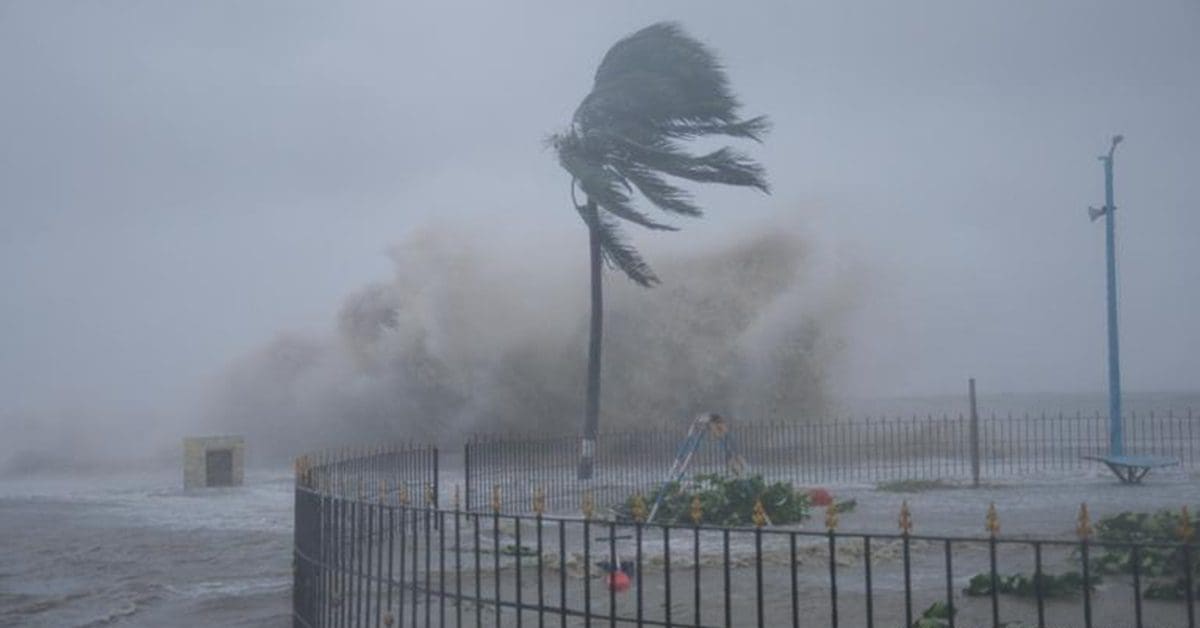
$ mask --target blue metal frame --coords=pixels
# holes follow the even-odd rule
[[[1119,456],[1124,454],[1120,380],[1115,249],[1115,209],[1113,189],[1113,155],[1117,146],[1124,137],[1118,135],[1113,137],[1108,155],[1099,157],[1105,168],[1105,187],[1106,199],[1104,208],[1106,243],[1107,289],[1108,372],[1109,379],[1110,455]]]
[[[1125,455],[1120,381],[1115,240],[1115,208],[1113,186],[1113,158],[1116,147],[1123,140],[1123,136],[1115,135],[1112,140],[1108,153],[1099,157],[1104,166],[1105,176],[1105,205],[1100,211],[1090,207],[1089,214],[1093,221],[1103,214],[1105,221],[1107,292],[1108,371],[1109,379],[1109,452],[1107,456],[1093,458],[1106,464],[1122,483],[1138,484],[1152,468],[1179,464],[1174,458],[1155,456],[1131,456]]]

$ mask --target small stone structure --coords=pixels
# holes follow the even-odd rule
[[[240,436],[217,436],[184,438],[184,489],[242,485],[244,478],[244,439]]]

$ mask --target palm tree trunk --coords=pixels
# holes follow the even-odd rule
[[[601,351],[603,308],[602,279],[602,264],[599,232],[597,228],[599,223],[598,208],[595,202],[589,199],[585,207],[589,231],[591,291],[591,311],[588,353],[588,366],[585,414],[583,426],[580,461],[578,471],[578,479],[589,480],[593,477],[593,471],[599,411]]]

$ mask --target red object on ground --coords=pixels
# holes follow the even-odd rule
[[[624,592],[628,590],[631,585],[629,576],[623,570],[616,570],[607,576],[607,583],[609,588],[616,592]]]
[[[812,504],[819,507],[823,507],[831,505],[833,502],[833,497],[826,489],[820,488],[816,488],[809,491],[809,499]]]

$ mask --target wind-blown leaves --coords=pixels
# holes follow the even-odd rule
[[[617,222],[601,214],[597,214],[598,224],[594,227],[597,231],[599,237],[602,256],[608,266],[619,269],[635,282],[644,287],[650,287],[659,283],[659,279],[635,248],[629,245]],[[586,224],[590,222],[585,209],[580,208],[580,212]]]
[[[702,215],[691,195],[667,178],[750,187],[769,192],[763,167],[745,155],[727,147],[698,155],[687,152],[683,142],[708,136],[724,136],[759,141],[769,127],[766,117],[740,118],[740,105],[715,54],[703,44],[687,35],[677,24],[664,22],[649,26],[617,42],[606,54],[597,69],[593,88],[576,110],[570,131],[552,138],[562,166],[571,174],[576,186],[600,209],[595,228],[599,229],[605,260],[645,287],[658,282],[648,265],[625,240],[612,217],[657,230],[675,230],[673,226],[656,221],[634,206],[634,192],[664,212],[685,216]]]

